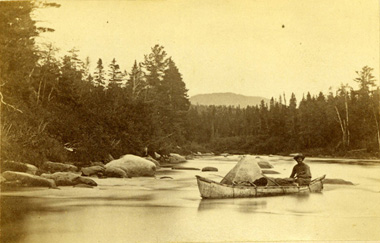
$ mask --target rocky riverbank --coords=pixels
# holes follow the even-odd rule
[[[16,187],[44,187],[55,188],[61,186],[93,187],[98,185],[93,178],[121,178],[144,177],[154,177],[156,172],[161,166],[160,162],[150,157],[142,157],[128,154],[104,164],[101,162],[94,162],[85,167],[79,167],[73,164],[47,161],[43,163],[39,168],[31,164],[11,161],[6,161],[2,163],[1,170],[2,172],[0,181],[2,189],[8,189]],[[177,154],[170,154],[166,160],[166,165],[174,166],[187,161],[184,157]]]

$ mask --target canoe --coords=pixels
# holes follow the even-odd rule
[[[325,179],[325,175],[317,178],[311,181],[310,185],[306,186],[242,186],[222,184],[200,176],[196,175],[198,187],[202,198],[206,199],[237,198],[262,197],[283,195],[300,193],[321,192],[323,189],[323,180]]]

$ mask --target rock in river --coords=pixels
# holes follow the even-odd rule
[[[35,175],[38,169],[36,166],[29,164],[20,162],[8,161],[4,161],[6,162],[2,163],[1,169],[4,173],[4,171],[9,171],[24,172],[30,174]]]
[[[191,167],[177,166],[173,166],[172,169],[177,170],[201,170],[199,168]]]
[[[56,187],[56,185],[54,181],[49,179],[34,175],[22,172],[7,171],[1,174],[6,180],[6,182],[12,182],[19,181],[21,185],[33,187],[33,186],[38,187]]]
[[[68,164],[54,162],[46,161],[48,162],[44,162],[41,168],[43,170],[51,173],[60,172],[75,172],[79,169],[76,166]]]
[[[130,178],[129,177],[125,171],[119,168],[115,167],[109,167],[105,169],[104,175],[107,177],[126,178]]]
[[[82,175],[86,176],[90,176],[99,174],[99,173],[103,174],[105,170],[105,167],[103,166],[95,165],[97,166],[84,167],[81,169]]]
[[[117,168],[123,170],[129,177],[150,176],[154,176],[156,171],[156,165],[152,162],[148,160],[134,155],[129,154],[122,156],[120,159],[114,160],[105,165],[106,169],[115,168]]]
[[[169,163],[173,164],[182,163],[187,161],[186,158],[178,154],[172,153],[171,152],[169,159]]]
[[[264,174],[281,174],[278,172],[273,170],[269,170],[263,169],[262,172]]]
[[[212,167],[204,167],[203,169],[202,167],[202,172],[206,172],[211,171],[217,172],[218,170],[218,168]]]
[[[53,174],[42,174],[41,176],[45,178],[54,180],[57,186],[71,186],[79,184],[84,184],[92,186],[97,186],[97,183],[91,179],[90,178],[86,178],[74,173],[66,172],[57,172]]]
[[[353,185],[355,184],[350,181],[348,181],[341,179],[340,179],[327,178],[323,180],[323,183],[326,184],[332,184],[347,185]]]

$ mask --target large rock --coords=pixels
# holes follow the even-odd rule
[[[126,178],[129,178],[128,174],[123,170],[119,168],[115,167],[109,167],[105,169],[104,175],[107,177]]]
[[[54,180],[57,186],[73,186],[79,184],[84,184],[92,186],[97,186],[97,183],[91,179],[90,178],[86,178],[74,173],[68,172],[57,172],[53,174],[42,174],[41,176],[45,178]]]
[[[44,162],[41,168],[43,170],[47,172],[53,173],[58,172],[74,172],[78,171],[78,168],[76,166],[68,164],[54,162],[46,161],[48,162]]]
[[[24,172],[30,174],[35,175],[38,169],[36,166],[29,164],[20,162],[8,161],[4,161],[6,162],[2,163],[1,169],[4,173],[4,171],[9,171]]]
[[[84,167],[81,169],[82,175],[86,176],[99,175],[99,174],[102,175],[104,173],[105,169],[104,165],[103,167],[98,165],[95,166],[85,167]]]
[[[187,161],[186,158],[178,154],[172,153],[171,153],[169,157],[169,163],[173,164],[182,163]]]
[[[150,176],[154,176],[155,174],[156,169],[156,165],[152,162],[146,159],[142,158],[138,156],[128,154],[121,157],[120,159],[114,160],[105,165],[106,169],[113,168],[117,168],[123,170],[129,177]]]
[[[1,174],[5,178],[7,182],[10,181],[20,181],[21,185],[23,186],[27,186],[34,187],[32,186],[39,187],[56,187],[56,185],[54,181],[49,179],[34,175],[22,172],[7,171]]]
[[[146,159],[152,162],[156,165],[156,168],[159,168],[160,167],[160,163],[156,160],[153,158],[149,156],[147,157],[143,157]]]

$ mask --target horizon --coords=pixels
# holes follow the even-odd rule
[[[308,92],[315,96],[320,92],[327,94],[330,88],[335,90],[342,84],[348,84],[355,88],[356,71],[360,71],[364,65],[374,68],[374,75],[379,85],[379,2],[362,0],[356,1],[343,0],[333,1],[301,2],[293,0],[253,1],[207,1],[166,0],[162,1],[55,1],[62,7],[40,9],[35,12],[35,19],[39,21],[39,25],[54,28],[55,32],[42,34],[38,41],[51,44],[61,49],[60,55],[66,54],[71,48],[77,48],[81,59],[90,58],[92,70],[98,59],[102,58],[105,69],[114,57],[122,69],[129,72],[135,60],[141,62],[155,44],[160,44],[177,65],[188,90],[189,97],[199,94],[230,92],[247,96],[276,97],[284,94],[288,97],[294,92],[298,101]]]

